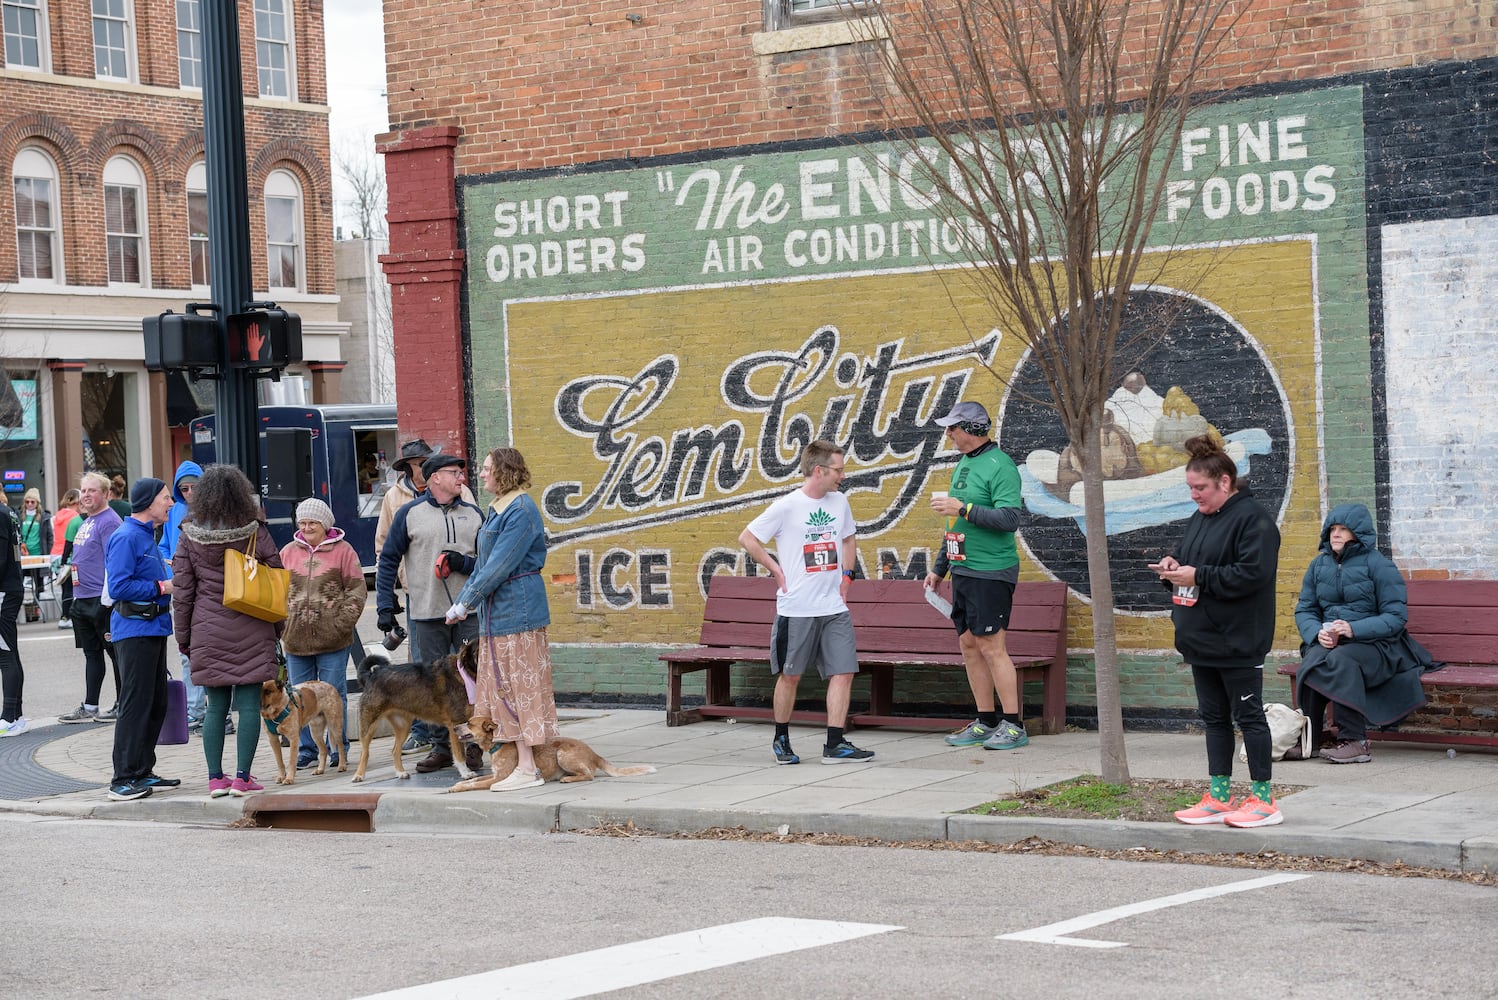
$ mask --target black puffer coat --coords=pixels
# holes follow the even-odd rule
[[[284,623],[265,622],[223,607],[224,553],[230,546],[243,551],[254,534],[256,557],[267,566],[282,567],[279,551],[263,521],[236,528],[209,529],[184,521],[173,563],[173,612],[177,644],[189,655],[193,683],[207,688],[264,682],[277,676],[275,644]]]

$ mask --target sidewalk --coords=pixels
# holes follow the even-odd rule
[[[713,827],[829,833],[894,840],[943,839],[1008,843],[1032,837],[1104,849],[1146,848],[1214,853],[1232,850],[1357,859],[1467,871],[1498,870],[1498,756],[1402,744],[1376,744],[1372,763],[1336,766],[1320,760],[1275,764],[1276,783],[1307,787],[1281,800],[1285,823],[1257,831],[1134,822],[961,815],[961,811],[1007,793],[1099,771],[1098,735],[1089,731],[1034,738],[1028,747],[1006,752],[948,748],[937,735],[889,729],[860,729],[852,738],[878,755],[873,764],[824,766],[819,759],[822,730],[795,726],[791,735],[804,763],[777,767],[770,756],[771,726],[715,720],[669,729],[658,710],[577,711],[562,709],[563,734],[585,740],[614,764],[653,764],[657,774],[560,784],[514,792],[445,794],[458,772],[415,775],[415,756],[405,760],[413,780],[395,779],[389,737],[374,740],[366,782],[352,783],[352,771],[315,776],[304,769],[293,788],[274,785],[275,761],[262,731],[254,769],[267,791],[244,799],[208,799],[200,742],[160,749],[157,772],[184,782],[138,802],[114,803],[104,797],[110,773],[112,726],[59,726],[62,738],[38,746],[33,759],[48,770],[99,788],[25,799],[0,799],[0,810],[88,817],[194,823],[229,823],[249,809],[275,809],[291,796],[319,796],[325,804],[373,802],[373,827],[380,832],[512,835],[620,823],[662,832],[691,832]],[[1202,779],[1205,755],[1201,734],[1128,734],[1129,769],[1136,778]]]

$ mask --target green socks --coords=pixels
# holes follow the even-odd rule
[[[1210,794],[1213,799],[1225,803],[1229,801],[1230,793],[1230,775],[1213,775],[1210,779]]]
[[[1254,797],[1265,803],[1272,803],[1270,781],[1253,781],[1251,784],[1251,790]]]

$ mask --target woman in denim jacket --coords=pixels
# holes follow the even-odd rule
[[[498,739],[517,745],[518,763],[515,772],[489,789],[498,792],[537,786],[543,782],[534,762],[533,748],[559,736],[547,632],[550,619],[542,571],[547,543],[538,505],[523,491],[531,484],[530,473],[519,450],[498,447],[486,457],[480,471],[484,488],[494,496],[479,536],[476,567],[445,618],[449,624],[476,612],[480,615],[479,664],[475,698],[475,716],[491,718],[498,726]]]

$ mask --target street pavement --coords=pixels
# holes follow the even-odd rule
[[[822,729],[792,727],[792,741],[803,763],[779,767],[770,752],[772,726],[719,720],[667,728],[661,710],[560,710],[563,735],[584,740],[616,765],[653,764],[653,774],[545,786],[513,792],[447,794],[458,772],[416,775],[414,756],[405,758],[411,780],[396,779],[389,736],[374,738],[366,782],[351,781],[360,746],[354,742],[349,771],[318,776],[302,769],[294,786],[276,786],[274,758],[262,728],[253,771],[267,790],[244,798],[210,799],[200,740],[159,748],[157,772],[184,783],[135,802],[108,802],[113,726],[105,724],[58,725],[55,716],[74,707],[81,683],[81,656],[46,623],[23,626],[22,652],[28,667],[27,703],[32,732],[0,741],[0,810],[124,820],[227,824],[245,816],[339,810],[368,811],[375,832],[513,835],[621,824],[667,833],[741,827],[752,832],[828,833],[888,840],[939,840],[1011,843],[1032,837],[1095,848],[1260,853],[1355,859],[1473,872],[1498,871],[1498,756],[1488,752],[1409,744],[1375,744],[1370,764],[1334,765],[1321,760],[1275,764],[1275,783],[1301,789],[1281,798],[1283,825],[1252,830],[1122,821],[980,816],[963,812],[988,800],[1100,770],[1099,734],[1083,730],[1039,737],[1011,752],[947,747],[939,735],[885,728],[851,731],[850,739],[877,754],[870,764],[821,764]],[[1205,790],[1205,748],[1201,733],[1128,733],[1128,763],[1134,778],[1200,780]],[[53,779],[42,792],[34,791],[38,772]],[[233,766],[234,737],[226,739],[225,762]],[[1237,779],[1246,781],[1246,765],[1236,763]]]

